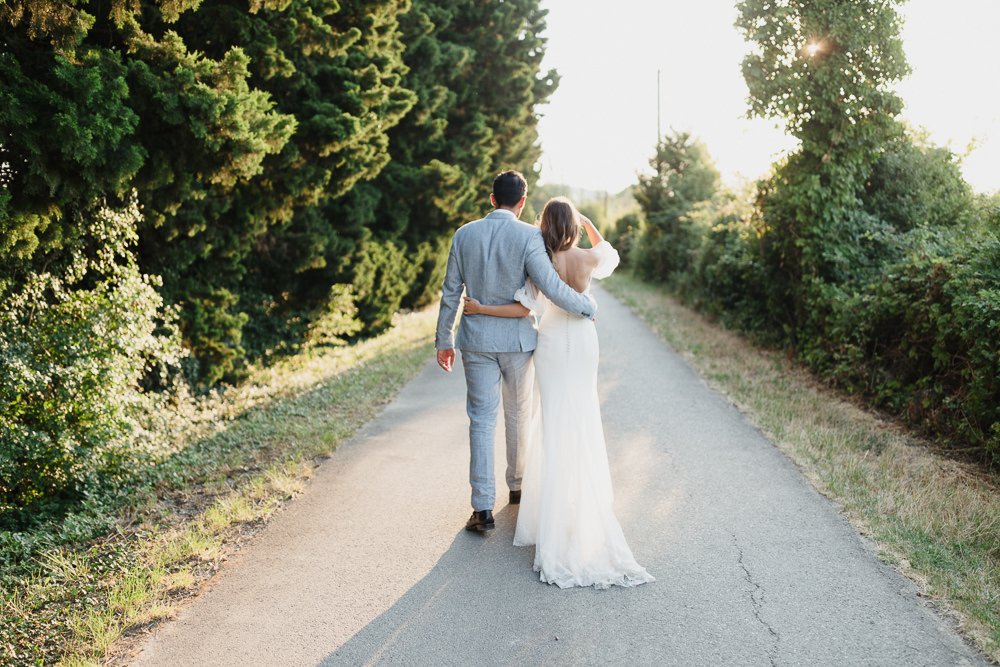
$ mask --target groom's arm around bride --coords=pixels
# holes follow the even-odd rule
[[[444,370],[451,372],[455,359],[454,348],[488,352],[532,351],[535,344],[535,332],[528,321],[515,321],[484,317],[460,322],[456,341],[455,326],[464,291],[484,304],[503,304],[513,302],[514,292],[524,285],[526,278],[530,278],[538,289],[557,306],[570,313],[593,320],[597,309],[593,299],[578,292],[562,281],[552,264],[539,229],[518,219],[526,199],[526,192],[514,203],[498,201],[492,192],[490,199],[496,209],[485,218],[465,224],[453,235],[442,292],[435,343],[438,354],[438,362]],[[504,172],[498,179],[508,175],[523,179],[517,172]]]

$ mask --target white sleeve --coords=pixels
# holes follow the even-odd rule
[[[598,263],[592,274],[592,278],[601,279],[609,277],[620,262],[620,257],[618,252],[608,241],[602,241],[592,248],[592,252],[598,256]]]
[[[519,302],[531,311],[536,318],[540,318],[545,311],[547,299],[545,297],[529,278],[523,287],[515,291],[514,300]]]

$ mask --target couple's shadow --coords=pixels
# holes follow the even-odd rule
[[[517,515],[517,506],[507,505],[495,514],[496,529],[483,536],[460,528],[451,545],[430,571],[392,606],[321,661],[322,665],[393,663],[429,664],[490,663],[494,660],[509,660],[518,654],[517,648],[507,645],[510,630],[515,628],[520,640],[533,644],[531,634],[538,633],[537,641],[549,641],[551,632],[538,627],[538,608],[532,599],[544,594],[549,587],[541,582],[532,568],[534,547],[514,547],[512,541]],[[390,571],[385,577],[390,580],[394,575]]]

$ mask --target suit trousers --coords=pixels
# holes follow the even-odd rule
[[[472,489],[471,501],[474,511],[493,510],[496,498],[494,464],[494,436],[501,395],[504,407],[507,463],[506,480],[509,490],[520,490],[527,442],[529,436],[532,396],[534,382],[532,359],[532,352],[507,352],[493,353],[463,351],[461,355],[467,386],[467,411],[470,422],[470,482]]]

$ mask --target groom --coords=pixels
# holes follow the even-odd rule
[[[467,411],[470,421],[470,476],[473,512],[465,529],[482,533],[495,527],[492,510],[495,502],[495,487],[493,443],[496,420],[502,392],[505,418],[507,468],[506,475],[511,504],[519,503],[523,468],[523,453],[529,426],[533,381],[531,359],[538,336],[530,318],[504,318],[476,315],[461,319],[456,340],[454,329],[463,291],[486,305],[509,304],[528,277],[558,307],[586,318],[593,318],[597,308],[593,301],[562,282],[548,256],[538,227],[518,221],[526,200],[527,181],[518,171],[504,171],[495,178],[490,200],[495,210],[485,217],[462,226],[453,236],[443,288],[435,342],[438,364],[448,373],[454,368],[456,346],[461,352],[467,387]]]

